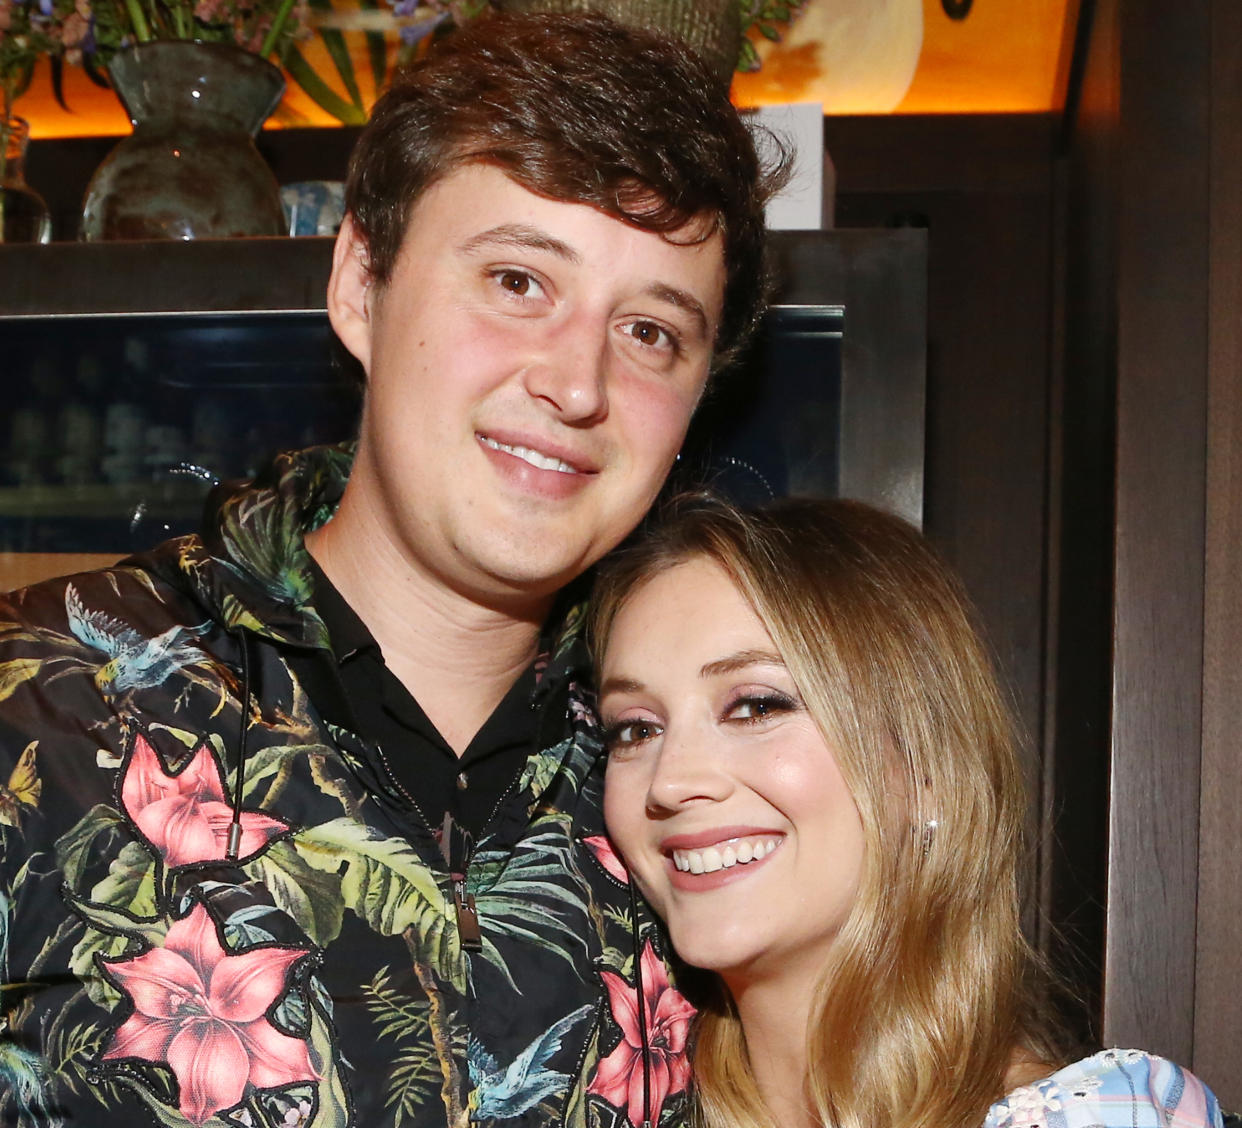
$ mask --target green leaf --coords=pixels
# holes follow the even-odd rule
[[[363,125],[367,115],[359,106],[353,105],[342,98],[321,79],[295,45],[290,50],[284,62],[286,72],[319,107],[345,125]]]
[[[157,1122],[167,1128],[236,1128],[231,1123],[218,1116],[212,1116],[197,1126],[158,1094],[151,1091],[137,1075],[127,1073],[116,1075],[115,1082],[124,1085],[137,1095],[150,1111]]]
[[[333,1052],[333,1034],[330,1022],[316,1003],[311,1004],[311,1025],[309,1038],[311,1063],[319,1078],[317,1084],[319,1112],[315,1122],[327,1125],[345,1125],[351,1122],[345,1090]]]
[[[594,1128],[588,1120],[588,1107],[587,1094],[589,1082],[599,1060],[599,1030],[597,1025],[583,1057],[577,1083],[570,1088],[562,1121],[563,1128]]]
[[[136,939],[152,946],[162,944],[170,922],[156,918],[155,861],[139,843],[129,843],[113,862],[109,874],[93,888],[89,899],[66,893],[67,899],[89,926],[74,948],[70,958],[70,969],[83,984],[91,1001],[108,1010],[114,1009],[122,996],[95,970],[95,955],[110,957],[128,953]]]
[[[343,32],[333,28],[319,28],[319,35],[344,85],[352,103],[360,113],[366,113]],[[312,7],[321,6],[312,0]]]
[[[77,897],[71,893],[65,893],[66,898],[89,925],[91,930],[108,934],[124,941],[117,951],[124,951],[132,940],[140,940],[151,946],[162,946],[169,925],[166,920],[140,917],[123,909]],[[75,957],[83,947],[80,943],[75,950]],[[142,900],[140,891],[135,897],[136,902]]]
[[[388,75],[388,42],[386,37],[382,32],[368,31],[365,35],[369,61],[375,90],[380,92],[386,83]],[[363,7],[374,7],[379,6],[373,3],[364,3]]]
[[[81,879],[87,863],[87,856],[94,841],[100,834],[125,827],[119,812],[106,805],[98,804],[93,807],[67,832],[56,842],[56,855],[58,864],[69,887],[76,887]]]
[[[153,723],[148,727],[153,731],[165,731],[188,749],[195,749],[202,741],[202,736],[191,731],[160,723]]]
[[[0,703],[8,698],[26,681],[38,674],[42,664],[42,660],[38,658],[19,658],[0,664]]]
[[[287,841],[279,841],[243,867],[248,876],[260,883],[269,891],[278,908],[292,918],[313,943],[324,948],[340,934],[344,910],[340,880],[335,874],[313,866]]]
[[[411,929],[416,939],[417,958],[430,965],[436,975],[464,991],[466,969],[451,903],[417,852],[404,839],[383,837],[355,820],[342,818],[297,832],[293,845],[312,867],[334,875],[342,870],[339,884],[344,904],[376,931],[384,935],[399,935]]]

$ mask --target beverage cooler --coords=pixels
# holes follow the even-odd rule
[[[199,526],[207,492],[217,481],[255,474],[277,450],[352,438],[361,401],[362,373],[332,335],[323,305],[332,241],[302,238],[192,242],[0,246],[0,383],[6,408],[0,416],[0,590],[114,560]],[[926,233],[906,230],[781,233],[776,237],[777,299],[750,354],[738,370],[713,378],[676,470],[680,482],[708,482],[747,503],[782,494],[862,496],[919,521],[922,507],[926,301]]]

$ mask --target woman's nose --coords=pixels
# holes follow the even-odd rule
[[[705,733],[676,735],[666,730],[648,787],[647,806],[652,812],[672,812],[696,803],[719,802],[731,794],[733,783],[717,750]]]

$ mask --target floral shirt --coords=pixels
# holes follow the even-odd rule
[[[650,918],[636,920],[624,872],[602,838],[602,748],[585,686],[579,612],[571,612],[536,665],[539,738],[520,778],[499,800],[462,883],[448,873],[434,834],[388,774],[383,752],[352,732],[325,722],[290,669],[288,655],[328,645],[325,628],[313,608],[303,535],[333,513],[351,465],[348,449],[327,448],[280,458],[267,479],[223,498],[211,527],[105,571],[50,581],[0,600],[0,1125],[10,1128],[169,1126],[173,1128],[413,1128],[433,1126],[668,1123],[680,1118],[690,1006],[669,983]]]
[[[1018,1088],[990,1109],[983,1128],[1222,1128],[1222,1113],[1213,1093],[1192,1074],[1169,1061],[1135,1050],[1109,1049],[1067,1066],[1042,1081]]]

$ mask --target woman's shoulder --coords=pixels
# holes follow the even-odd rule
[[[1017,1088],[991,1107],[983,1128],[1088,1128],[1222,1128],[1221,1110],[1213,1093],[1188,1071],[1167,1060],[1138,1050],[1109,1049],[1064,1067],[1045,1079]]]

